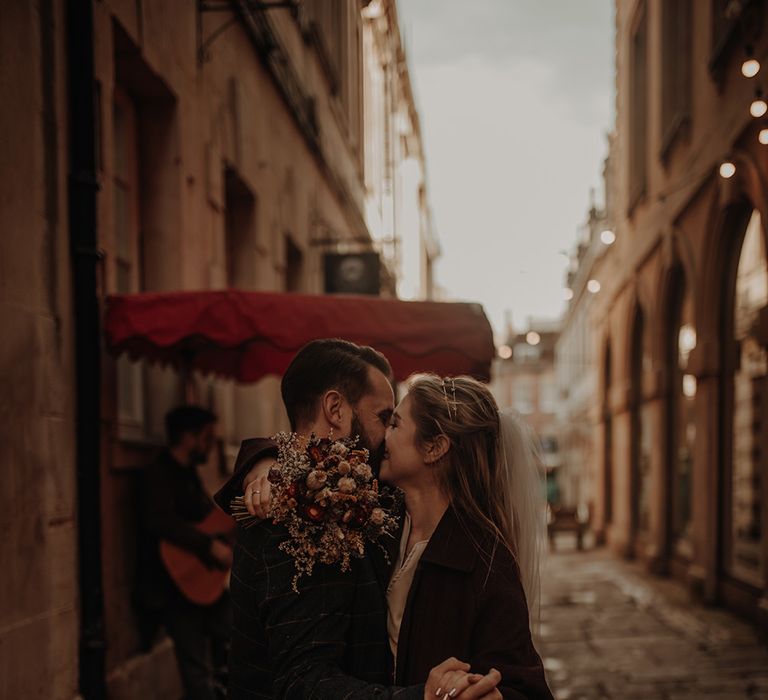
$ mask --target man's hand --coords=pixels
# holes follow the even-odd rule
[[[269,457],[258,461],[243,480],[243,490],[244,502],[249,514],[263,520],[269,517],[271,502],[271,486],[268,480],[269,471],[276,462],[274,458]]]
[[[210,547],[210,556],[219,564],[222,569],[227,570],[231,569],[233,561],[233,555],[231,547],[224,543],[218,539],[212,539]]]
[[[432,669],[425,685],[424,700],[448,700],[458,698],[465,700],[497,700],[502,697],[496,687],[501,680],[501,674],[493,668],[487,675],[469,673],[470,665],[451,657]]]

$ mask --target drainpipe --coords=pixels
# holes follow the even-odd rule
[[[72,268],[76,367],[76,437],[80,614],[79,663],[79,690],[83,700],[101,700],[106,697],[104,613],[101,546],[100,449],[101,416],[100,411],[101,336],[97,281],[98,250],[97,243],[96,202],[98,188],[96,154],[96,103],[94,60],[93,0],[67,0],[67,34],[69,133],[69,166],[68,183],[70,248]]]

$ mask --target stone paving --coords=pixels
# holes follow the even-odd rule
[[[541,610],[537,646],[542,656],[550,685],[557,700],[637,699],[686,700],[726,700],[746,698],[768,700],[768,646],[760,642],[753,628],[723,610],[691,604],[683,587],[673,581],[646,575],[638,566],[616,559],[603,549],[582,552],[549,553],[543,570]]]

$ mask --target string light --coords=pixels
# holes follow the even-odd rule
[[[595,279],[590,279],[587,284],[587,288],[590,293],[594,294],[598,293],[601,289],[601,285],[599,281]]]
[[[533,346],[538,345],[541,339],[540,334],[534,331],[529,331],[526,336],[526,340],[528,344]]]
[[[608,229],[609,230],[604,230],[601,234],[601,241],[606,245],[611,245],[616,241],[616,236],[613,231]]]
[[[763,97],[762,93],[759,91],[757,91],[755,100],[750,104],[750,113],[754,118],[759,118],[765,115],[768,111],[768,104]]]
[[[746,57],[742,64],[741,69],[742,75],[747,78],[755,77],[759,72],[761,67],[760,63],[754,56],[753,46],[747,45],[745,48]]]
[[[764,128],[759,132],[758,139],[760,143],[764,145],[768,145],[768,128]]]
[[[502,359],[509,359],[512,355],[512,348],[508,345],[503,345],[498,348],[498,356]]]
[[[565,301],[569,301],[573,299],[574,295],[574,294],[573,290],[569,288],[565,288],[563,291],[563,297]]]
[[[720,176],[724,178],[724,179],[728,179],[734,176],[736,172],[736,167],[733,163],[729,161],[725,161],[720,165],[719,172]]]
[[[759,72],[761,67],[759,62],[755,59],[748,59],[743,62],[741,69],[742,73],[744,77],[751,78],[756,76]]]

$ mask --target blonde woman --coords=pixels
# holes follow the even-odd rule
[[[497,693],[504,698],[553,698],[546,683],[541,660],[532,643],[528,612],[535,608],[538,595],[538,564],[544,517],[537,453],[532,435],[517,418],[500,412],[487,386],[467,377],[444,378],[421,374],[410,379],[407,394],[397,407],[386,435],[386,451],[380,478],[404,490],[407,515],[387,593],[389,638],[395,661],[395,684],[407,686],[422,681],[445,657],[455,657],[468,663],[473,673],[485,674],[495,668],[502,674]],[[432,673],[427,689],[438,696],[460,697],[476,678],[461,670],[446,672],[439,680]]]

